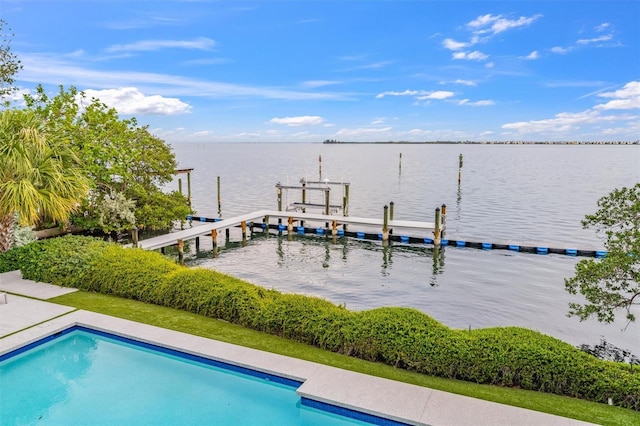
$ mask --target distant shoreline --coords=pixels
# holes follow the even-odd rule
[[[487,144],[530,145],[640,145],[640,140],[636,141],[426,141],[422,142],[400,141],[385,141],[363,142],[350,142],[330,140],[324,140],[322,144],[409,144],[413,145],[432,144]]]

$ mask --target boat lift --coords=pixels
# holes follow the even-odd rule
[[[334,182],[327,179],[320,181],[309,181],[301,177],[299,186],[295,185],[283,185],[278,182],[276,185],[278,200],[278,211],[283,211],[283,189],[286,207],[285,210],[306,213],[308,209],[315,211],[320,211],[325,215],[338,215],[341,211],[343,216],[348,216],[349,200],[349,189],[350,183],[346,182]],[[340,186],[342,189],[342,204],[331,204],[330,197],[332,187]],[[307,191],[323,192],[324,196],[323,203],[313,203],[311,199],[307,197]],[[289,203],[289,199],[288,194],[289,190],[297,190],[301,191],[301,201]]]

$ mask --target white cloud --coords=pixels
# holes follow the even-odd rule
[[[640,81],[633,81],[626,84],[622,89],[611,92],[607,92],[599,93],[598,96],[608,98],[614,98],[614,99],[604,104],[597,105],[595,108],[600,110],[621,109],[640,109]]]
[[[392,91],[386,91],[376,95],[376,98],[382,98],[386,96],[413,96],[426,93],[425,91],[407,90],[406,90],[402,92]]]
[[[419,100],[434,99],[445,99],[454,95],[454,93],[449,91],[438,91],[410,90],[406,90],[402,92],[392,91],[385,91],[375,96],[379,99],[388,96],[412,96]]]
[[[597,95],[604,98],[614,98],[611,101],[597,105],[590,109],[576,113],[565,112],[557,114],[552,118],[548,119],[509,123],[502,125],[502,129],[515,130],[521,133],[542,133],[549,132],[556,133],[573,131],[584,125],[592,125],[598,123],[610,123],[623,121],[631,123],[626,129],[626,134],[632,134],[632,129],[637,128],[640,117],[628,114],[618,115],[605,115],[602,111],[618,109],[622,110],[631,109],[640,109],[640,81],[633,81],[624,85],[621,89],[611,92],[602,92]],[[608,130],[599,130],[603,135],[615,131],[619,134],[625,134],[625,132],[613,127]]]
[[[489,56],[481,52],[477,51],[472,51],[470,52],[456,52],[452,54],[452,58],[455,59],[475,60],[482,61],[488,59]]]
[[[535,60],[540,58],[539,52],[536,50],[535,50],[530,53],[530,54],[525,57],[524,58],[524,59],[531,60]]]
[[[319,116],[299,116],[295,117],[271,118],[270,123],[281,124],[297,127],[301,126],[320,125],[324,120]]]
[[[477,82],[476,84],[474,81],[458,79],[453,82],[453,83],[467,86],[477,86]]]
[[[558,46],[551,48],[551,52],[558,54],[564,54],[568,53],[571,49]]]
[[[458,105],[475,106],[488,106],[495,105],[495,101],[491,100],[481,100],[472,102],[467,99],[463,99],[458,101]]]
[[[606,35],[605,35],[598,37],[587,39],[578,39],[576,43],[581,45],[585,45],[593,43],[603,42],[612,40],[613,36],[610,34]]]
[[[470,43],[462,42],[458,42],[452,39],[448,38],[443,41],[443,45],[446,49],[453,50],[459,50],[466,47],[470,45]]]
[[[215,45],[215,41],[208,38],[201,37],[191,41],[181,40],[145,40],[127,44],[114,45],[107,48],[107,52],[138,51],[154,51],[169,48],[173,48],[194,50],[211,50]]]
[[[598,32],[601,32],[605,30],[610,27],[610,24],[605,22],[595,27],[594,30]]]
[[[139,89],[132,87],[124,87],[122,88],[114,89],[96,90],[88,89],[84,91],[88,98],[97,98],[102,102],[108,106],[116,109],[119,114],[132,115],[142,114],[145,115],[173,115],[187,113],[191,111],[191,106],[183,102],[176,98],[168,98],[158,95],[145,96]]]
[[[374,119],[371,124],[373,125],[377,125],[382,124],[385,122],[385,119],[379,118],[375,119]]]
[[[416,99],[420,100],[435,99],[446,99],[450,97],[454,96],[454,93],[449,91],[436,91],[420,96],[416,97]]]
[[[551,132],[564,132],[576,129],[579,124],[593,123],[601,121],[598,111],[589,110],[577,113],[567,113],[567,112],[556,114],[553,119],[535,120],[524,122],[507,123],[501,126],[503,129],[516,130],[522,133]]]
[[[341,84],[342,82],[338,81],[324,80],[309,80],[311,81],[306,81],[301,84],[305,87],[312,88],[314,88],[323,87],[331,85]]]
[[[346,128],[340,129],[336,134],[337,136],[342,137],[346,136],[349,137],[353,137],[364,136],[374,134],[389,132],[393,127],[385,127],[383,128],[350,128],[352,129]]]
[[[521,16],[517,19],[510,19],[506,18],[501,15],[494,15],[488,14],[486,15],[480,16],[467,24],[467,27],[473,30],[475,34],[484,34],[489,33],[493,35],[503,32],[507,30],[530,25],[543,15],[535,15],[528,17]]]
[[[344,99],[348,96],[334,93],[308,92],[267,87],[243,85],[214,81],[202,80],[176,75],[146,72],[124,71],[103,71],[79,66],[59,56],[24,54],[20,57],[25,68],[20,72],[20,80],[37,84],[66,85],[73,85],[78,88],[89,87],[117,88],[135,86],[146,92],[152,92],[167,96],[187,96],[211,98],[215,99],[224,98],[257,98],[295,100],[330,99]]]

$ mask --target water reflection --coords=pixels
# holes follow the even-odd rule
[[[229,239],[213,248],[211,244],[197,244],[185,242],[186,261],[187,265],[199,265],[201,259],[211,259],[244,248],[248,245],[255,245],[263,243],[268,239],[275,237],[275,253],[278,265],[282,267],[305,263],[316,263],[326,269],[338,267],[333,261],[339,259],[345,266],[349,261],[350,251],[364,250],[369,253],[375,253],[379,260],[379,272],[381,277],[389,277],[394,267],[394,256],[406,257],[410,255],[417,255],[425,259],[430,259],[431,271],[425,270],[421,275],[429,275],[428,283],[432,287],[438,286],[438,276],[442,275],[445,270],[445,247],[437,247],[405,244],[397,241],[377,241],[327,235],[299,234],[282,231],[269,233],[256,232],[250,240],[235,241]],[[173,248],[167,248],[164,254],[177,257],[177,250]],[[362,254],[353,255],[357,258]]]

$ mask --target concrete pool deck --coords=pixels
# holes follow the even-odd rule
[[[417,386],[344,370],[298,359],[248,348],[95,313],[71,308],[51,303],[45,300],[75,290],[22,279],[19,272],[0,274],[0,292],[8,293],[6,303],[0,302],[0,355],[7,353],[73,326],[82,326],[189,353],[304,382],[297,390],[299,396],[415,425],[546,425],[553,426],[585,425],[589,423]]]

